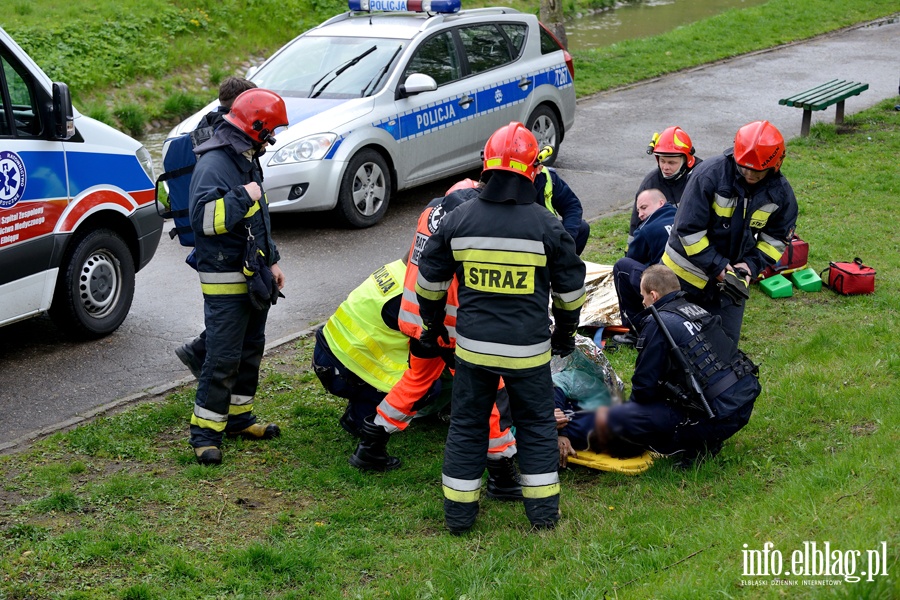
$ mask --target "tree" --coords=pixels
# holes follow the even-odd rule
[[[568,45],[563,18],[563,11],[562,0],[541,0],[540,7],[540,19],[547,27],[559,40],[565,49]]]

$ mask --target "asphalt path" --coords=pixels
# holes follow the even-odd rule
[[[581,198],[588,220],[626,208],[643,176],[655,165],[645,150],[652,134],[676,123],[691,134],[700,157],[711,157],[730,145],[737,127],[754,119],[769,119],[789,138],[800,134],[801,110],[779,106],[778,99],[835,78],[869,82],[870,90],[847,101],[848,115],[897,94],[900,71],[900,22],[887,20],[801,43],[721,62],[594,96],[579,103],[575,128],[566,135],[557,164],[559,172]],[[184,262],[185,250],[164,236],[154,260],[139,274],[131,313],[117,333],[99,341],[76,343],[66,340],[45,316],[0,329],[0,449],[94,413],[100,407],[189,376],[172,351],[203,328],[201,294],[196,276]],[[429,199],[441,195],[454,180],[446,180],[397,195],[383,223],[363,231],[338,229],[320,214],[275,215],[273,223],[287,279],[286,298],[270,311],[268,340],[285,337],[325,320],[349,292],[377,267],[401,256],[408,248],[418,212]],[[814,114],[813,122],[833,120],[832,109]]]

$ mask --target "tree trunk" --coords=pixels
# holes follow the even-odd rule
[[[540,20],[559,40],[562,44],[564,48],[568,48],[568,43],[563,20],[563,9],[562,0],[541,0],[540,7]]]

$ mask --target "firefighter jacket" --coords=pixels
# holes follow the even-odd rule
[[[682,198],[662,261],[686,284],[685,291],[699,293],[708,288],[708,293],[715,292],[715,279],[727,264],[746,262],[754,279],[762,269],[779,261],[794,228],[798,213],[797,202],[790,184],[780,171],[771,173],[755,186],[749,186],[738,172],[730,149],[725,154],[706,161],[693,170]]]
[[[626,257],[631,258],[647,266],[657,264],[662,256],[672,228],[676,212],[676,206],[666,203],[655,211],[635,230],[633,240],[629,243]]]
[[[438,322],[443,316],[448,290],[455,276],[459,282],[459,303],[456,326],[456,357],[475,365],[510,370],[526,369],[547,364],[551,356],[548,304],[552,292],[554,316],[558,327],[574,331],[585,296],[585,266],[575,252],[574,242],[557,219],[520,186],[516,195],[495,193],[491,190],[502,189],[506,180],[515,189],[518,180],[527,181],[519,175],[496,172],[478,199],[462,204],[443,220],[439,229],[428,241],[420,258],[416,289],[423,319],[426,324]]]
[[[423,324],[415,289],[418,273],[418,266],[421,253],[432,234],[437,231],[442,220],[453,210],[464,202],[477,198],[479,193],[478,189],[462,189],[443,197],[432,200],[421,214],[418,220],[416,234],[410,248],[404,281],[403,293],[399,317],[400,330],[411,338],[420,339]],[[455,277],[447,291],[446,312],[444,322],[450,336],[450,347],[455,346],[458,299],[457,294],[458,286]]]
[[[535,177],[534,184],[546,208],[552,213],[559,216],[565,229],[573,239],[577,239],[583,216],[583,208],[580,200],[562,178],[556,173],[555,169],[543,167],[541,172]]]
[[[275,243],[271,236],[271,226],[266,196],[263,189],[262,201],[253,201],[243,186],[254,181],[262,187],[262,174],[257,160],[249,160],[244,153],[252,150],[253,146],[249,138],[226,122],[218,128],[212,138],[195,149],[198,160],[192,176],[190,190],[190,212],[191,226],[195,234],[195,250],[203,294],[247,294],[246,279],[242,270],[249,229],[270,266],[278,262],[280,257]]]
[[[701,159],[695,157],[694,167],[685,170],[677,177],[670,179],[666,179],[658,167],[654,169],[645,176],[636,193],[629,229],[629,236],[628,243],[630,244],[635,231],[640,226],[641,222],[638,216],[636,205],[637,196],[642,192],[651,189],[658,189],[665,195],[667,202],[677,207],[680,202],[690,174],[698,165],[702,163]]]
[[[324,325],[323,334],[334,357],[358,377],[379,391],[388,392],[397,384],[408,367],[408,338],[400,332],[396,315],[400,297],[403,290],[402,283],[406,267],[400,259],[380,268],[370,275],[361,285],[354,289]]]
[[[758,395],[760,390],[754,366],[722,330],[720,317],[711,315],[701,307],[685,300],[683,292],[673,292],[659,299],[655,304],[660,316],[678,347],[685,350],[709,404],[718,419],[726,418]],[[632,401],[650,403],[669,397],[670,393],[665,386],[666,382],[688,389],[683,372],[672,358],[670,345],[648,308],[638,314],[639,336],[636,346],[638,354],[632,379]]]

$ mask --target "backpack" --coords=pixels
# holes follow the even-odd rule
[[[155,196],[157,211],[162,218],[174,220],[175,226],[169,233],[171,240],[177,236],[182,246],[191,247],[195,246],[193,229],[191,229],[189,207],[191,177],[197,161],[194,149],[213,135],[213,127],[204,127],[166,140],[168,147],[163,162],[164,173],[156,180]],[[160,198],[160,184],[165,184],[166,193]]]

